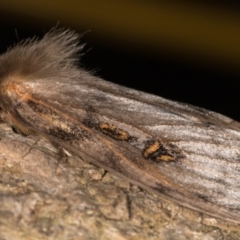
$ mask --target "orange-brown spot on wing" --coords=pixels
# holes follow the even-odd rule
[[[149,159],[155,162],[163,161],[167,162],[171,161],[175,161],[176,159],[174,154],[172,154],[171,150],[170,150],[163,145],[160,141],[156,140],[149,140],[151,141],[147,141],[146,144],[145,148],[144,148],[142,153],[144,158]]]
[[[163,155],[159,156],[155,159],[161,161],[167,161],[165,162],[171,161],[175,161],[175,158],[173,156],[167,155]]]
[[[154,153],[160,149],[160,145],[161,146],[159,141],[155,140],[150,143],[148,145],[144,150],[143,152],[143,156],[146,158],[150,157],[150,155]]]
[[[130,134],[125,131],[121,129],[116,127],[115,125],[106,123],[99,123],[99,128],[102,132],[115,139],[120,140],[127,141],[131,139],[131,138]]]

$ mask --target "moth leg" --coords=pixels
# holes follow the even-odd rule
[[[68,162],[68,155],[63,147],[58,144],[57,142],[53,141],[51,142],[53,146],[57,149],[58,153],[57,162],[56,171],[56,175],[60,175],[62,171],[61,166],[60,162],[61,164],[61,162],[66,163]]]
[[[8,116],[10,119],[12,129],[15,133],[20,134],[24,136],[32,135],[36,136],[37,134],[34,130],[27,126],[27,124],[21,123],[23,122],[14,115],[15,114],[9,113],[8,112]]]

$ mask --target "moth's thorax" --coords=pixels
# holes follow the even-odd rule
[[[26,98],[27,92],[27,90],[25,86],[17,81],[13,80],[15,81],[7,80],[9,81],[3,81],[0,86],[1,92],[0,90],[1,97],[5,100],[7,99],[5,98],[13,99],[20,98],[18,97],[24,98],[22,97]]]

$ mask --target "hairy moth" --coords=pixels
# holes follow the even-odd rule
[[[3,118],[19,133],[26,135],[34,134],[46,138],[65,149],[98,166],[104,168],[149,191],[157,193],[164,199],[172,201],[184,206],[230,221],[240,223],[240,124],[225,116],[203,109],[167,100],[153,95],[130,89],[107,82],[77,67],[78,52],[82,47],[78,43],[78,34],[68,30],[52,30],[40,40],[28,40],[17,45],[0,56],[0,105]]]

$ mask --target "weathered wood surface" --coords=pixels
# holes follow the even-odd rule
[[[240,227],[179,206],[172,203],[164,202],[157,196],[148,193],[112,175],[105,171],[87,163],[75,156],[69,156],[67,162],[59,161],[57,152],[51,144],[44,140],[34,137],[24,137],[13,133],[11,129],[4,124],[0,124],[0,240],[45,239],[73,240],[77,239],[86,240],[106,240],[110,239],[119,240],[127,239],[134,240],[146,239],[150,240],[167,239],[172,240],[176,239],[181,240],[189,239],[193,240],[214,239],[240,239]]]

